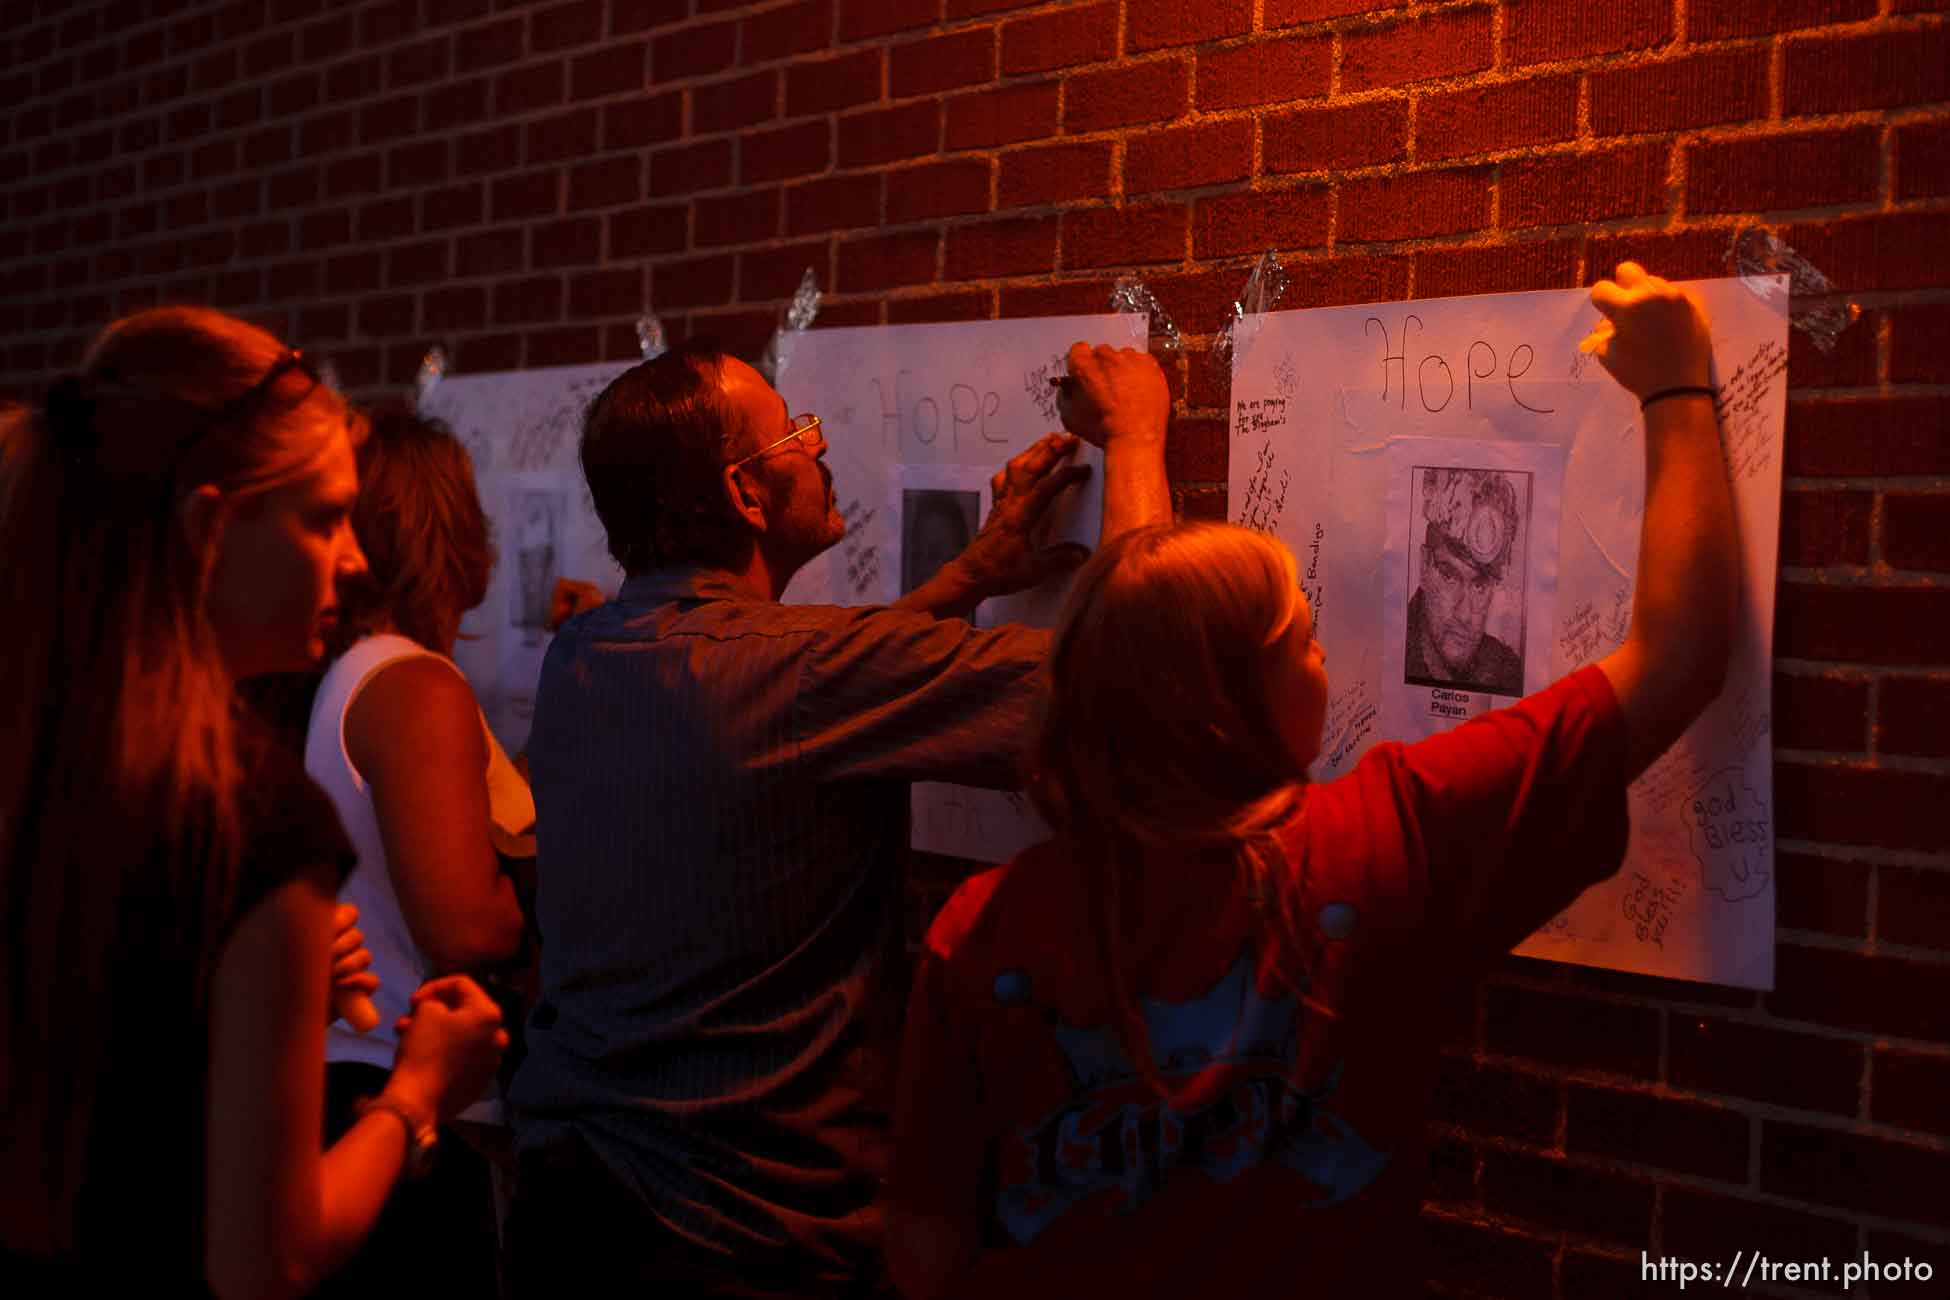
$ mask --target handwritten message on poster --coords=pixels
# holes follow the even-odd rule
[[[1230,517],[1278,536],[1294,550],[1331,667],[1332,697],[1317,778],[1341,776],[1378,740],[1412,740],[1504,704],[1601,657],[1622,643],[1629,626],[1644,500],[1643,436],[1637,403],[1577,346],[1599,319],[1582,290],[1343,307],[1246,317],[1237,334],[1231,403]],[[1726,689],[1680,741],[1631,787],[1632,838],[1624,866],[1516,949],[1529,956],[1764,989],[1773,983],[1774,879],[1769,693],[1786,381],[1786,290],[1782,276],[1695,284],[1711,318],[1721,423],[1734,492],[1744,574],[1737,637]]]
[[[496,738],[511,755],[526,746],[541,661],[551,638],[545,627],[552,589],[558,576],[595,583],[613,598],[624,576],[611,559],[577,458],[582,421],[587,405],[628,364],[606,364],[444,377],[421,402],[422,414],[447,423],[470,452],[496,555],[487,599],[464,616],[454,658],[469,679]]]
[[[790,409],[821,414],[838,503],[849,527],[845,540],[797,574],[784,595],[789,603],[890,604],[954,554],[990,511],[990,476],[1043,435],[1061,428],[1052,380],[1066,374],[1065,354],[1075,341],[1144,347],[1147,321],[1137,315],[1098,316],[811,330],[787,338],[777,384]],[[917,782],[913,796],[913,845],[921,850],[998,863],[1047,836],[1048,828],[1021,794]],[[1069,490],[1052,507],[1051,540],[1074,540],[1094,548],[1101,519],[1101,451],[1085,446],[1075,460],[1097,470],[1088,484]],[[1052,626],[1068,584],[1059,578],[1033,590],[982,603],[974,620],[985,627],[1007,622]]]

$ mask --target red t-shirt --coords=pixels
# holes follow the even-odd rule
[[[1308,791],[1301,810],[1281,831],[1283,887],[1298,891],[1299,951],[1283,946],[1226,862],[1152,862],[1120,875],[1119,970],[1142,1016],[1167,1101],[1142,1078],[1117,1031],[1107,957],[1110,905],[1107,869],[1046,844],[964,883],[929,929],[910,1002],[896,1116],[891,1202],[898,1211],[979,1220],[985,1245],[962,1295],[1419,1295],[1414,1238],[1426,1165],[1426,1136],[1442,1015],[1484,966],[1619,866],[1627,839],[1624,725],[1603,673],[1589,667],[1535,696],[1413,745],[1379,744],[1346,776]]]

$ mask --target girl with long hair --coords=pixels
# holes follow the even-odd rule
[[[524,916],[511,869],[532,872],[534,803],[527,784],[490,733],[474,694],[451,657],[463,613],[485,598],[493,555],[469,454],[447,428],[391,405],[370,411],[371,431],[357,452],[360,490],[351,525],[369,564],[364,580],[348,586],[331,663],[317,689],[305,745],[306,769],[332,800],[359,856],[340,898],[357,906],[378,979],[381,1020],[405,1011],[408,993],[424,979],[460,972],[485,975],[515,960],[523,947]],[[490,1165],[458,1133],[448,1133],[429,1177],[396,1195],[359,1255],[328,1284],[326,1294],[354,1296],[389,1290],[492,1294],[495,1284],[496,1237]],[[332,1135],[356,1121],[355,1099],[385,1086],[395,1041],[383,1025],[364,1036],[338,1024],[327,1032],[327,1133]],[[499,1125],[498,1103],[487,1101],[467,1119]]]
[[[12,414],[0,435],[0,600],[13,616],[0,648],[0,884],[5,901],[0,933],[0,1273],[24,1295],[79,1281],[171,1293],[208,1287],[225,1296],[300,1294],[353,1250],[435,1120],[477,1096],[505,1041],[493,1003],[467,980],[430,984],[417,993],[389,1088],[345,1138],[321,1152],[324,1025],[333,973],[336,892],[351,852],[325,798],[238,707],[240,680],[317,665],[336,613],[336,582],[364,564],[347,523],[357,487],[352,445],[363,423],[298,354],[261,329],[211,310],[165,307],[116,321],[91,346],[80,371],[51,385],[44,411]]]
[[[1049,700],[1027,761],[1029,786],[1055,837],[960,887],[930,928],[916,971],[899,1080],[887,1250],[893,1277],[908,1295],[1420,1295],[1413,1239],[1428,1156],[1426,1130],[1445,1015],[1488,963],[1619,866],[1627,839],[1625,788],[1717,694],[1727,659],[1738,579],[1730,500],[1708,379],[1711,352],[1703,319],[1685,293],[1628,263],[1592,292],[1605,321],[1590,345],[1646,411],[1647,496],[1633,625],[1623,647],[1531,697],[1414,744],[1377,743],[1339,780],[1310,782],[1330,708],[1326,664],[1291,553],[1279,541],[1233,525],[1193,523],[1136,530],[1103,547],[1079,573],[1054,642]]]

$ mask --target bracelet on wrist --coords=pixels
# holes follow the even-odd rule
[[[1655,403],[1670,398],[1684,396],[1703,396],[1717,401],[1717,390],[1709,386],[1677,386],[1658,391],[1642,399],[1641,404],[1642,412]]]

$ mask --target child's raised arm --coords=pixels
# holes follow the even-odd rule
[[[1605,318],[1587,344],[1614,378],[1643,403],[1646,450],[1646,491],[1636,592],[1630,631],[1623,645],[1599,663],[1615,690],[1627,725],[1629,774],[1636,777],[1683,732],[1722,688],[1731,648],[1740,572],[1730,489],[1710,382],[1711,348],[1704,314],[1689,293],[1627,261],[1592,290],[1592,301]]]

